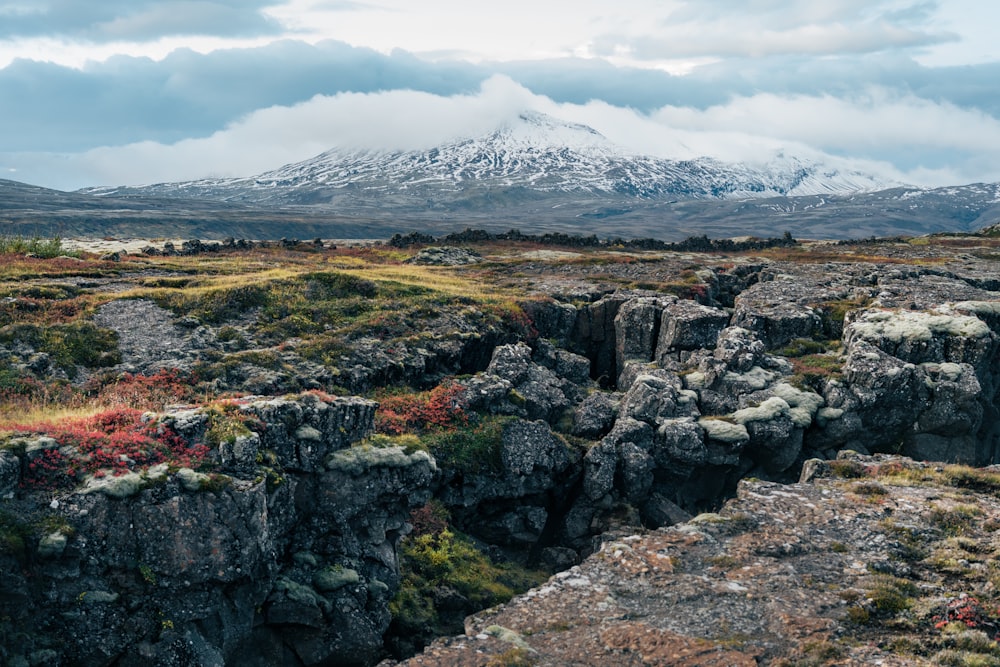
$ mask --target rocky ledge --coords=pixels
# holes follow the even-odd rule
[[[117,298],[127,281],[118,265],[110,278],[18,288],[58,300],[86,291],[88,320],[70,325],[11,324],[0,328],[4,382],[83,384],[109,366],[116,398],[138,378],[170,380],[169,369],[188,373],[198,392],[258,394],[148,412],[120,410],[84,421],[6,429],[0,448],[0,655],[9,664],[162,665],[373,665],[390,654],[401,660],[468,613],[465,637],[440,640],[411,664],[921,664],[975,664],[976,654],[1000,661],[993,639],[1000,627],[992,561],[1000,473],[980,467],[1000,462],[1000,286],[989,240],[962,240],[960,246],[925,247],[897,241],[838,252],[822,245],[776,257],[654,254],[600,255],[474,252],[481,261],[426,268],[427,252],[411,265],[366,266],[363,278],[325,268],[330,261],[354,268],[359,257],[317,255],[319,267],[249,285],[187,288],[189,277],[154,274],[144,263],[137,279],[150,290]],[[477,596],[448,578],[460,549],[561,574],[506,606],[480,613]],[[503,305],[469,297],[468,280],[508,280],[519,288]],[[416,593],[407,581],[407,547],[425,546],[428,589]],[[461,283],[459,296],[398,282],[409,271],[432,271],[421,276]],[[49,305],[23,294],[3,301],[5,317],[30,319]],[[74,366],[65,348],[74,336],[101,349]]]
[[[786,485],[750,479],[740,482],[736,496],[719,510],[665,529],[608,535],[597,554],[506,604],[468,617],[465,635],[438,640],[421,655],[400,665],[675,665],[688,667],[778,665],[994,665],[1000,658],[996,635],[1000,627],[1000,612],[995,603],[998,580],[994,561],[998,549],[995,532],[1000,524],[1000,470],[920,463],[902,457],[844,452],[836,461],[807,461],[802,482]]]

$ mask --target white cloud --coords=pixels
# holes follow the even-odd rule
[[[696,131],[726,128],[733,131],[807,143],[823,150],[857,154],[891,152],[897,148],[937,150],[942,149],[963,152],[1000,152],[1000,120],[976,109],[965,109],[947,102],[937,102],[910,95],[896,95],[883,89],[874,88],[864,93],[849,97],[761,94],[750,97],[738,97],[723,105],[712,106],[704,110],[682,107],[664,107],[653,116],[670,126]]]

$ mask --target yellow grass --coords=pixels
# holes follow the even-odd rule
[[[30,426],[35,424],[56,423],[70,419],[87,418],[112,408],[106,405],[95,402],[76,406],[46,405],[33,406],[22,412],[0,412],[0,439],[15,432],[13,428],[14,425]]]
[[[355,269],[341,270],[341,272],[356,277],[378,282],[393,282],[409,286],[421,287],[451,295],[482,299],[517,294],[509,290],[503,290],[497,285],[485,285],[469,278],[456,275],[449,268],[406,265],[375,265]]]

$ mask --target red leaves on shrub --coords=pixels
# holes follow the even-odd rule
[[[96,389],[99,402],[108,406],[155,410],[159,410],[168,404],[186,402],[194,399],[194,380],[175,369],[162,369],[150,376],[126,373],[115,380]]]
[[[380,405],[375,418],[375,427],[378,434],[397,435],[407,432],[449,428],[468,424],[468,415],[465,410],[466,406],[463,396],[463,388],[456,384],[442,384],[429,391],[404,394],[392,394],[378,398]]]
[[[59,448],[45,450],[32,458],[27,467],[27,473],[22,480],[22,485],[29,488],[54,489],[72,486],[80,475],[106,470],[118,475],[133,470],[143,470],[163,462],[175,467],[199,468],[204,462],[211,449],[202,444],[190,445],[170,428],[151,421],[143,421],[143,411],[127,408],[103,412],[87,418],[67,420],[59,423],[34,425],[20,430],[46,434],[56,440]]]
[[[932,617],[935,629],[942,629],[950,623],[960,623],[971,629],[977,629],[986,631],[996,640],[1000,631],[1000,610],[994,610],[982,604],[979,599],[973,596],[964,595],[948,602],[942,614]]]

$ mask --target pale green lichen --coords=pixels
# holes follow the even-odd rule
[[[119,594],[106,591],[99,591],[87,591],[81,592],[77,598],[81,602],[89,605],[98,604],[107,604],[116,602],[119,598]]]
[[[373,597],[379,598],[380,597],[387,597],[390,591],[389,585],[377,579],[371,579],[368,584],[369,594]]]
[[[317,442],[322,442],[322,433],[317,429],[311,426],[303,425],[296,430],[294,435],[296,439],[301,440]]]
[[[61,531],[56,531],[45,535],[40,539],[37,550],[38,556],[42,558],[57,558],[63,554],[68,542],[68,537]]]
[[[964,301],[953,304],[954,311],[973,313],[979,315],[996,316],[1000,315],[1000,301]]]
[[[530,652],[536,652],[525,640],[522,635],[514,631],[499,625],[490,625],[485,630],[485,634],[492,636],[504,642]]]
[[[26,439],[23,440],[25,454],[31,454],[33,452],[58,448],[58,444],[56,440],[50,437],[44,436],[38,436],[38,437]]]
[[[704,373],[697,371],[685,374],[683,377],[684,384],[687,389],[692,390],[705,389],[708,385],[707,377]]]
[[[145,472],[146,479],[152,482],[157,482],[164,481],[167,477],[169,473],[169,467],[167,463],[162,463],[150,467]]]
[[[742,374],[738,373],[728,372],[724,377],[725,384],[745,384],[752,390],[762,390],[769,386],[775,377],[775,373],[769,371],[757,366],[753,366],[748,372]]]
[[[84,486],[80,492],[82,494],[101,493],[109,497],[118,498],[125,498],[135,495],[143,488],[145,481],[141,474],[134,472],[130,472],[119,476],[107,475],[103,477],[90,476],[86,478]]]
[[[772,396],[764,401],[758,406],[745,408],[732,413],[731,418],[738,424],[744,425],[751,422],[765,421],[769,421],[781,416],[788,416],[789,404],[784,399],[777,396]]]
[[[317,567],[319,562],[315,554],[308,551],[300,551],[293,554],[293,558],[294,562],[301,565],[305,565],[313,567]]]
[[[280,577],[275,581],[274,588],[278,591],[283,592],[288,599],[294,602],[304,605],[319,608],[326,612],[332,611],[332,603],[309,586],[298,583],[286,577]]]
[[[721,419],[708,417],[704,417],[698,420],[698,423],[705,432],[707,437],[718,442],[729,443],[744,442],[749,440],[749,434],[745,426]]]
[[[895,311],[881,310],[865,312],[860,319],[849,325],[850,335],[869,341],[885,340],[898,344],[904,342],[924,342],[932,340],[936,336],[949,336],[976,339],[990,335],[990,329],[985,323],[974,316],[942,314],[914,311]]]
[[[324,463],[327,469],[359,476],[372,468],[400,468],[429,463],[432,469],[437,469],[433,458],[428,452],[420,450],[407,454],[404,448],[396,446],[392,447],[373,447],[365,445],[339,450],[327,456]]]
[[[967,369],[971,372],[974,372],[970,366],[951,362],[937,363],[928,363],[920,364],[920,368],[928,373],[936,373],[942,381],[956,382],[960,379]],[[929,385],[933,387],[933,382]]]
[[[336,590],[346,586],[360,583],[361,579],[357,571],[337,565],[322,569],[316,572],[313,576],[312,582],[314,587],[319,591],[328,592]]]
[[[819,409],[816,415],[816,421],[820,426],[824,426],[829,422],[841,418],[845,411],[839,408],[825,407],[820,409]]]
[[[182,488],[190,492],[197,492],[210,482],[209,475],[197,472],[189,468],[182,468],[176,472],[176,477]]]
[[[824,398],[815,392],[801,390],[787,383],[779,383],[770,390],[776,396],[786,401],[789,406],[789,416],[795,425],[801,428],[807,428],[812,422],[818,411],[825,402]]]

